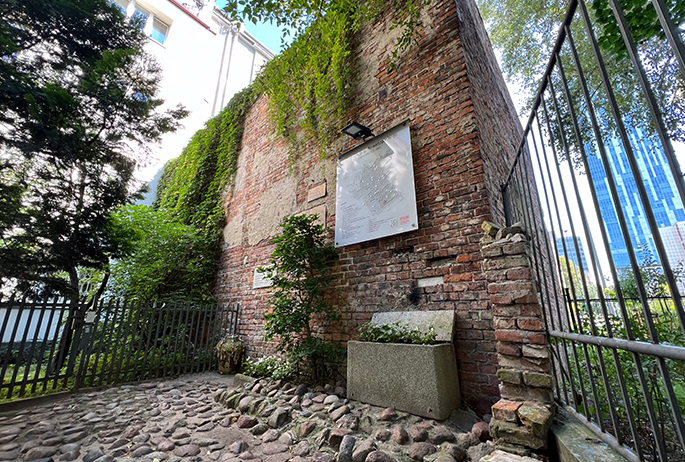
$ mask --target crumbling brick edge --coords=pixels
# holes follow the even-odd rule
[[[542,308],[539,302],[537,285],[530,259],[530,242],[521,226],[504,227],[485,221],[482,226],[485,234],[481,241],[481,249],[484,259],[484,271],[488,285],[498,357],[498,375],[501,399],[492,406],[492,418],[490,430],[497,448],[520,455],[528,455],[533,451],[547,448],[548,436],[556,411],[553,395],[554,378],[551,371],[550,348],[546,334]]]

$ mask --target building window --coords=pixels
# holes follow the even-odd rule
[[[148,10],[140,5],[136,2],[130,2],[127,0],[111,0],[113,5],[121,9],[122,13],[133,21],[135,25],[141,29],[144,33],[160,44],[164,44],[168,35],[169,29],[169,25],[158,18]]]
[[[152,23],[152,30],[150,35],[152,39],[160,43],[160,44],[164,44],[167,36],[169,27],[164,23],[155,17]]]

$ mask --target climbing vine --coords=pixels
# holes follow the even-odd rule
[[[170,216],[170,220],[184,225],[203,242],[207,243],[202,252],[188,264],[184,271],[196,276],[192,287],[201,293],[198,297],[212,297],[213,281],[218,269],[221,248],[219,242],[224,224],[224,217],[222,195],[227,185],[233,181],[242,140],[246,115],[253,103],[255,94],[253,88],[249,87],[234,96],[224,110],[207,122],[205,128],[197,132],[178,158],[173,159],[166,164],[158,186],[154,207]]]
[[[276,21],[289,19],[296,24],[306,28],[298,28],[299,35],[287,49],[265,66],[256,85],[257,92],[268,95],[271,121],[277,136],[287,139],[291,160],[299,153],[305,140],[315,141],[322,156],[326,154],[326,149],[345,123],[356,88],[351,57],[354,45],[354,36],[366,24],[377,22],[387,3],[382,0],[337,0],[328,4],[324,13],[320,3],[312,5],[305,2],[298,10],[277,11],[265,17]],[[421,22],[421,12],[428,0],[395,0],[392,6],[395,11],[395,19],[391,29],[397,28],[401,30],[393,54],[387,61],[391,69],[397,65],[401,56],[415,42]],[[265,19],[250,9],[250,15],[244,15],[249,19]]]
[[[233,181],[242,140],[245,118],[254,101],[255,94],[252,87],[248,87],[234,96],[228,104],[218,115],[207,122],[206,127],[195,134],[180,156],[171,160],[166,164],[158,186],[155,207],[166,211],[184,224],[191,225],[210,234],[214,234],[218,237],[224,224],[224,217],[222,203],[222,194],[228,184]]]
[[[287,24],[299,34],[290,46],[266,65],[252,86],[235,95],[221,113],[207,122],[206,127],[196,133],[179,157],[168,162],[158,185],[155,207],[167,213],[174,219],[197,230],[206,238],[219,240],[225,222],[221,195],[234,178],[247,113],[258,95],[268,95],[271,122],[277,136],[285,138],[293,161],[305,140],[316,143],[322,156],[345,122],[355,90],[352,55],[355,35],[366,24],[376,23],[387,6],[385,0],[336,0],[329,3],[313,2],[282,3],[271,0],[230,0],[225,10],[238,19],[252,21],[270,20],[280,25]],[[393,0],[395,22],[390,26],[401,30],[395,49],[387,64],[394,69],[403,53],[416,41],[422,9],[430,0]],[[215,245],[212,255],[206,255],[203,265],[215,271],[218,266],[220,246]],[[216,274],[210,270],[202,274]]]

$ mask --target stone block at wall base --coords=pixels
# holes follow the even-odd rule
[[[348,346],[347,369],[347,388],[348,398],[383,407],[390,407],[417,415],[440,420],[448,418],[453,410],[461,406],[461,397],[454,348],[452,343],[429,345],[393,344],[353,341],[349,341]]]
[[[490,432],[494,439],[497,447],[503,450],[523,455],[527,451],[547,448],[548,433],[554,419],[557,409],[555,404],[544,404],[528,401],[524,403],[502,399],[492,407],[493,413],[493,418],[490,423]],[[521,451],[513,451],[519,447]]]

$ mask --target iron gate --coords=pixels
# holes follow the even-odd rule
[[[138,304],[115,301],[102,302],[94,308],[82,303],[73,303],[63,299],[37,301],[24,298],[0,301],[0,399],[7,399],[40,393],[145,380],[216,369],[214,347],[223,335],[237,333],[237,308],[181,303]]]
[[[674,23],[664,0],[651,1],[663,30],[647,43],[634,41],[625,14],[617,0],[608,0],[624,47],[625,56],[613,56],[598,42],[593,14],[582,0],[572,0],[568,9],[532,108],[516,160],[502,189],[507,222],[521,222],[531,235],[535,268],[552,348],[557,401],[629,460],[685,461],[685,313],[681,296],[684,291],[685,246],[679,223],[685,232],[685,185],[673,145],[680,114],[672,105],[685,98],[685,68],[682,26]],[[657,48],[665,57],[660,68],[649,53]],[[656,85],[657,71],[666,76],[671,88]],[[638,112],[626,111],[626,107],[637,108]],[[676,243],[684,249],[680,257]]]

